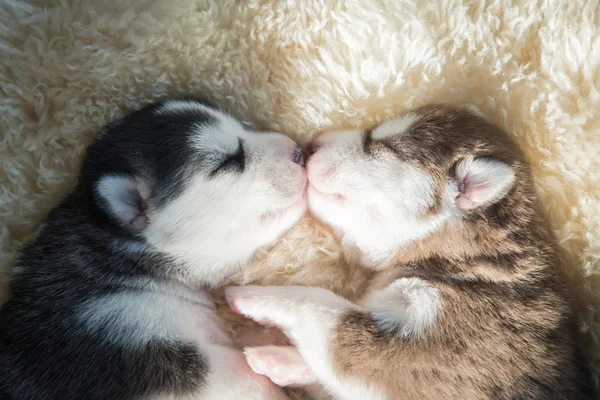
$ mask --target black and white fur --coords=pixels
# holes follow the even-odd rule
[[[23,250],[13,271],[10,299],[0,310],[0,398],[8,400],[235,399],[284,399],[284,394],[267,379],[252,373],[220,324],[205,288],[213,287],[246,264],[257,249],[273,242],[304,215],[306,175],[298,145],[280,133],[254,133],[210,104],[193,100],[171,100],[142,109],[103,129],[87,152],[76,187],[50,214]]]

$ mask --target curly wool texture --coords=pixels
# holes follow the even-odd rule
[[[53,2],[4,1],[0,5],[0,279],[0,297],[5,298],[10,271],[16,252],[51,208],[72,187],[84,149],[104,124],[159,99],[192,95],[209,98],[258,129],[282,131],[305,144],[320,130],[355,126],[366,127],[407,109],[433,102],[477,105],[488,118],[513,134],[531,161],[538,189],[564,252],[566,276],[572,287],[581,320],[582,336],[598,377],[600,370],[600,278],[600,28],[600,12],[595,1],[498,1],[480,2],[453,0],[444,2],[355,0],[341,1],[199,1],[64,0]],[[328,229],[307,218],[272,248],[261,253],[253,264],[233,280],[238,283],[323,285],[353,299],[361,293],[368,275],[358,267],[345,265],[340,258],[340,248]],[[223,311],[234,333],[244,322]]]

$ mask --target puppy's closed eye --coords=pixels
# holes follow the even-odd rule
[[[364,153],[372,157],[383,154],[387,154],[395,157],[399,157],[398,151],[395,147],[390,139],[385,138],[381,138],[377,139],[373,138],[373,133],[372,129],[367,129],[364,133],[362,137],[362,149]]]
[[[211,173],[211,176],[213,176],[220,172],[231,171],[239,173],[243,172],[245,168],[246,158],[245,150],[243,145],[243,141],[240,137],[238,147],[235,153],[230,154],[223,159]]]

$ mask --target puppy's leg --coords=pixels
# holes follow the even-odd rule
[[[228,287],[226,294],[228,302],[233,310],[261,324],[274,325],[282,329],[297,346],[305,358],[310,354],[319,360],[322,356],[326,349],[330,331],[334,328],[341,314],[349,310],[358,309],[357,306],[325,289],[313,287],[289,286],[282,287],[274,286],[264,287],[258,286]]]
[[[299,352],[312,373],[304,376],[302,364],[285,350],[277,352],[272,348],[263,352],[254,352],[249,360],[259,372],[290,385],[302,385],[311,380],[315,380],[325,386],[327,390],[343,399],[378,399],[382,398],[375,389],[366,384],[353,379],[339,376],[336,370],[334,360],[330,350],[330,342],[343,315],[352,310],[361,311],[357,306],[325,289],[312,287],[273,287],[246,286],[227,289],[226,293],[228,301],[233,310],[250,318],[259,323],[275,325],[281,328],[296,345]]]
[[[365,303],[365,307],[361,308],[330,292],[320,288],[294,287],[262,287],[252,286],[227,289],[227,297],[232,309],[251,318],[260,323],[280,326],[297,346],[298,351],[312,371],[314,378],[342,399],[386,399],[377,386],[353,376],[370,376],[369,363],[363,363],[359,360],[368,360],[374,355],[369,353],[381,346],[402,346],[405,339],[419,339],[437,320],[442,304],[442,295],[439,289],[417,278],[400,278],[385,288],[372,293]],[[345,363],[350,363],[343,377],[339,371],[339,348],[332,348],[333,337],[352,343],[353,358]],[[281,373],[268,362],[269,353],[262,361],[260,373],[272,376]],[[381,344],[380,333],[389,330],[398,332],[397,341]],[[254,354],[253,362],[257,365],[259,356]],[[362,332],[355,339],[348,337],[357,333]],[[391,349],[381,348],[382,355]],[[288,381],[293,374],[287,372]],[[349,314],[356,316],[348,321]],[[286,366],[285,362],[275,367]],[[385,372],[385,366],[378,366]],[[396,367],[390,366],[391,371]]]

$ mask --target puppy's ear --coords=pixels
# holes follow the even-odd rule
[[[512,167],[504,162],[492,157],[486,157],[478,158],[468,157],[458,162],[454,168],[454,176],[456,180],[458,192],[455,202],[457,208],[461,210],[468,210],[497,201],[506,195],[512,186],[515,180],[515,173]]]
[[[123,175],[108,175],[101,178],[98,182],[96,187],[96,191],[101,200],[102,206],[106,211],[118,220],[121,224],[134,230],[140,232],[147,228],[149,221],[147,213],[150,194],[148,187],[141,179]]]

